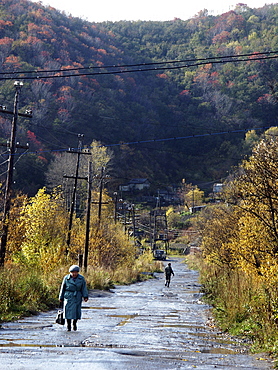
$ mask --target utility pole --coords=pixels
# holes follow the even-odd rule
[[[136,227],[135,212],[135,206],[136,205],[132,204],[132,225],[133,233],[134,243],[135,245]]]
[[[153,234],[153,250],[156,249],[157,232],[157,213],[155,209],[154,214],[154,219]]]
[[[11,195],[13,179],[14,163],[14,159],[15,153],[17,146],[16,141],[17,121],[19,115],[31,118],[32,116],[31,111],[27,112],[23,114],[18,113],[19,94],[22,87],[23,83],[19,81],[14,81],[15,90],[15,94],[13,111],[6,111],[5,107],[1,106],[1,112],[11,114],[13,115],[11,132],[10,141],[7,146],[9,146],[9,151],[8,166],[5,192],[4,203],[3,217],[2,222],[2,230],[0,252],[0,266],[4,266],[8,233],[8,218],[10,210],[11,204]]]
[[[92,173],[92,164],[93,163],[89,162],[88,175],[88,193],[87,204],[86,225],[85,241],[84,254],[84,264],[83,264],[85,272],[87,271],[88,259],[89,246],[90,236],[90,220],[91,208],[91,204],[98,204],[98,226],[100,226],[101,216],[101,212],[102,204],[107,204],[110,202],[102,202],[103,182],[104,167],[102,167],[101,172],[101,176],[99,200],[98,202],[92,202],[92,184],[93,180]],[[98,229],[97,227],[97,231],[98,233]]]
[[[103,181],[104,167],[102,167],[101,170],[100,184],[99,195],[98,213],[98,221],[100,225],[101,220],[102,204],[102,199],[103,185]]]
[[[91,201],[92,195],[91,197],[92,191],[92,162],[89,162],[88,171],[88,192],[87,205],[86,224],[85,244],[84,251],[84,268],[85,272],[87,272],[88,258],[90,230],[90,221],[91,205]]]
[[[70,212],[69,224],[67,238],[67,242],[66,240],[67,245],[66,254],[68,253],[68,250],[70,246],[71,234],[73,219],[74,209],[75,205],[75,201],[77,189],[77,180],[80,179],[79,175],[78,177],[80,162],[80,155],[83,154],[90,154],[88,155],[92,154],[88,152],[82,152],[82,138],[85,136],[82,134],[78,134],[79,141],[78,143],[78,147],[77,151],[75,151],[71,149],[67,152],[72,153],[77,153],[77,157],[76,168],[75,176],[68,176],[64,175],[64,177],[70,178],[74,178],[74,182],[72,198]],[[88,179],[86,178],[81,178],[83,179]]]
[[[195,213],[195,207],[194,192],[194,185],[192,188],[192,213]]]
[[[101,221],[102,207],[103,204],[109,204],[109,202],[102,202],[103,189],[104,185],[104,179],[109,180],[111,177],[108,175],[104,176],[105,168],[106,167],[102,167],[101,170],[101,175],[99,176],[95,176],[95,178],[99,178],[100,179],[99,192],[99,198],[98,202],[93,202],[93,204],[98,204],[98,223],[100,226]]]
[[[117,219],[118,205],[118,193],[116,192],[114,192],[114,222],[117,223]]]

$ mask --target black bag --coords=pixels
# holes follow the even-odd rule
[[[64,325],[65,323],[65,319],[63,314],[63,310],[58,310],[58,312],[56,318],[56,323],[60,325]]]

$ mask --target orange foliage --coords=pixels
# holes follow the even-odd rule
[[[35,45],[42,42],[41,40],[36,37],[32,36],[28,36],[25,42],[27,44],[31,45]]]
[[[29,23],[28,26],[28,32],[36,31],[40,31],[40,27],[33,23]]]
[[[168,78],[167,74],[163,73],[155,75],[159,78],[165,79],[169,79]]]
[[[7,26],[12,26],[13,25],[12,22],[8,21],[0,20],[0,29],[3,29]]]
[[[19,69],[21,65],[20,62],[19,58],[13,55],[9,56],[8,56],[5,61],[4,65],[12,67],[15,69]]]
[[[0,45],[10,45],[12,44],[14,40],[10,38],[6,37],[5,37],[1,39],[0,40]]]
[[[190,91],[187,89],[184,90],[179,93],[180,96],[189,95],[190,95]]]
[[[63,86],[60,88],[60,92],[68,92],[73,89],[69,86]]]
[[[98,51],[97,49],[98,53],[100,53],[104,55],[108,54],[106,53],[108,52],[104,49],[98,49]]]
[[[225,43],[229,40],[231,36],[230,32],[226,31],[222,31],[221,33],[216,35],[216,36],[213,37],[212,42],[213,44],[220,43]]]

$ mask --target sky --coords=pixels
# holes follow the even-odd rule
[[[81,18],[91,22],[116,21],[124,20],[131,21],[141,20],[162,21],[172,20],[178,18],[185,20],[191,18],[201,10],[207,9],[211,15],[215,15],[223,13],[234,9],[236,4],[241,3],[247,4],[251,8],[256,8],[261,7],[267,4],[277,3],[277,1],[257,0],[251,0],[247,1],[239,0],[234,1],[232,0],[168,0],[136,0],[138,1],[127,0],[42,0],[41,4],[52,6],[58,10],[63,11],[68,15]]]

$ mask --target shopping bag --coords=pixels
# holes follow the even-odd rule
[[[63,310],[58,310],[57,317],[56,315],[56,320],[55,320],[57,324],[62,325],[66,324],[65,323],[65,320]]]

